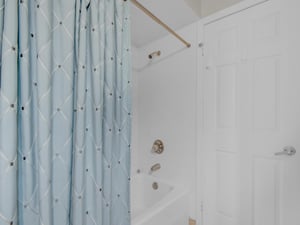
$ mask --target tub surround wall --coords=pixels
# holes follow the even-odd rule
[[[138,95],[139,91],[138,86],[138,74],[139,76],[138,68],[140,64],[140,60],[139,53],[138,49],[132,45],[132,69],[133,67],[132,74],[132,105],[133,103],[132,112],[132,133],[131,146],[132,144],[131,153],[131,170],[133,174],[139,167],[139,162],[138,164],[139,159],[138,142],[138,136],[139,138],[138,131],[138,106],[137,108],[138,100]]]
[[[150,170],[150,167],[156,163],[161,163],[161,169],[152,174],[163,179],[167,179],[175,183],[184,184],[190,191],[190,216],[195,217],[195,188],[196,130],[196,111],[197,67],[197,24],[195,23],[186,27],[178,32],[186,38],[192,44],[192,48],[186,48],[177,40],[170,36],[161,39],[141,48],[137,49],[133,53],[136,60],[134,65],[135,83],[138,88],[134,90],[134,99],[133,103],[134,111],[138,116],[133,119],[133,138],[136,143],[133,152],[134,164],[133,173],[138,168],[146,173]],[[156,139],[160,139],[164,142],[165,150],[161,155],[151,153],[152,144]],[[157,50],[161,50],[161,56],[157,57],[150,61],[147,54]]]

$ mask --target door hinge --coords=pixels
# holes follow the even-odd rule
[[[198,44],[198,47],[202,49],[202,56],[204,56],[204,44],[202,42]]]

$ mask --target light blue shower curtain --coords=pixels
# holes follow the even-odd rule
[[[118,0],[0,0],[0,145],[0,225],[130,225],[129,191],[130,175],[130,133],[131,103],[130,56],[129,1]]]

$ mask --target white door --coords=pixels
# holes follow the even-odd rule
[[[300,13],[300,1],[294,0],[271,0],[204,26],[205,46],[203,77],[203,105],[204,113],[203,117],[202,138],[203,188],[203,219],[204,225],[300,225]],[[287,146],[291,147],[286,151],[282,150]],[[294,147],[298,152],[289,151]]]

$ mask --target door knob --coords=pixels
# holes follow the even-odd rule
[[[283,151],[275,153],[276,156],[283,155],[292,156],[296,154],[296,149],[292,146],[287,146],[283,148]]]

